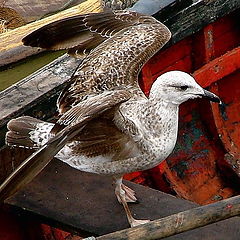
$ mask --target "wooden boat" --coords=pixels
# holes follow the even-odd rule
[[[239,60],[239,36],[240,32],[237,24],[239,17],[239,10],[236,10],[225,16],[218,18],[214,22],[209,23],[194,34],[192,34],[182,40],[173,38],[174,45],[162,51],[150,60],[143,70],[143,84],[145,91],[148,91],[149,87],[154,79],[160,74],[167,71],[175,69],[179,69],[193,74],[202,87],[207,87],[220,96],[224,103],[224,107],[220,109],[216,105],[211,105],[203,101],[199,102],[194,101],[188,102],[181,107],[180,120],[180,128],[177,146],[169,158],[160,166],[154,169],[149,172],[157,185],[161,190],[162,182],[158,179],[161,175],[165,177],[166,186],[175,191],[177,195],[200,204],[205,204],[229,197],[238,193],[239,173],[239,142],[240,133],[238,130],[239,120],[238,111],[240,86],[238,82],[240,65]],[[183,11],[165,22],[167,26],[169,23],[178,22],[178,18],[185,13]],[[212,9],[205,17],[210,19],[218,14],[216,9]],[[193,24],[188,21],[185,26],[179,21],[179,33],[184,29]],[[206,10],[206,6],[202,2],[202,6],[197,9],[199,15],[203,14]],[[196,9],[189,7],[185,12],[188,15],[194,14]],[[199,22],[196,16],[194,23]],[[218,6],[221,6],[220,1]]]
[[[161,73],[176,69],[192,73],[200,84],[214,92],[220,97],[225,104],[220,108],[203,100],[189,101],[181,106],[178,141],[174,151],[166,161],[151,170],[126,175],[125,178],[202,205],[218,201],[239,194],[240,172],[240,132],[239,128],[240,120],[239,110],[240,100],[240,85],[238,81],[240,74],[240,31],[239,27],[240,11],[240,2],[232,0],[217,0],[213,1],[189,1],[183,4],[170,0],[166,7],[153,14],[169,27],[173,35],[171,42],[151,59],[144,67],[140,77],[140,84],[147,95],[152,83]],[[57,93],[63,86],[50,86],[46,91],[45,87],[50,82],[42,83],[43,93],[34,97],[36,89],[34,80],[27,79],[20,85],[16,85],[0,93],[0,105],[6,109],[0,121],[1,150],[0,155],[0,177],[2,181],[12,170],[13,164],[17,164],[25,158],[29,151],[12,149],[11,151],[4,146],[4,135],[6,131],[6,124],[8,120],[21,114],[28,114],[45,119],[54,118],[54,104]],[[47,225],[40,227],[36,224],[31,225],[37,229],[38,234],[44,236],[50,235],[55,239],[61,240],[67,238],[72,239],[68,233],[55,230]],[[14,224],[16,228],[13,239],[24,239],[24,234],[20,226],[19,220],[8,214],[2,213],[7,220],[6,222],[0,215],[0,226],[8,229],[8,224]],[[24,94],[10,104],[6,98],[16,99],[15,92],[24,90],[24,84],[29,84],[33,86],[32,93],[27,96],[27,100],[23,98]],[[20,98],[24,102],[17,107],[16,106]],[[77,66],[78,62],[72,62],[73,66]],[[59,64],[57,59],[54,66]],[[13,234],[6,231],[9,235]]]

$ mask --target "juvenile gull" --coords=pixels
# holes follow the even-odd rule
[[[212,101],[219,102],[219,97],[199,86],[189,74],[179,71],[167,72],[156,79],[151,88],[149,97],[145,96],[138,84],[138,75],[144,63],[170,39],[170,33],[167,27],[152,17],[128,11],[118,11],[72,17],[49,24],[32,33],[22,40],[27,45],[53,49],[70,48],[69,53],[78,56],[88,53],[73,77],[69,81],[67,86],[60,95],[57,104],[59,112],[59,119],[56,124],[45,122],[26,116],[11,120],[8,124],[9,131],[6,136],[7,145],[26,147],[39,149],[22,164],[3,184],[0,188],[1,199],[8,196],[28,182],[55,156],[62,161],[79,170],[104,175],[111,175],[115,182],[115,193],[119,202],[123,205],[130,225],[135,226],[149,221],[134,219],[128,207],[127,202],[136,202],[135,192],[122,183],[122,176],[126,173],[152,168],[162,162],[172,151],[176,142],[178,126],[178,106],[189,99],[201,97],[207,97]]]

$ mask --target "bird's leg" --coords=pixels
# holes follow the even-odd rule
[[[127,203],[127,199],[131,201],[129,202],[134,202],[137,200],[135,196],[134,195],[134,191],[122,183],[122,177],[118,178],[115,178],[115,193],[119,202],[122,204],[126,213],[128,221],[131,227],[132,227],[149,222],[151,220],[140,220],[134,219],[131,213]]]

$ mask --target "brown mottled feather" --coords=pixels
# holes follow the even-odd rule
[[[76,154],[83,155],[89,157],[93,157],[101,155],[103,156],[109,154],[119,152],[120,148],[119,144],[122,139],[125,139],[124,135],[121,131],[117,129],[112,120],[113,119],[107,119],[100,118],[95,119],[88,123],[81,133],[81,134],[74,138],[75,141],[80,141],[80,144],[76,145],[72,149]]]
[[[60,118],[55,125],[51,132],[55,134],[66,126],[73,125],[77,124],[81,120],[83,115],[87,114],[92,109],[96,109],[100,104],[103,108],[105,106],[109,108],[109,110],[104,112],[104,115],[102,115],[89,121],[86,125],[82,132],[73,139],[73,141],[79,141],[79,144],[71,148],[76,155],[83,155],[87,157],[93,157],[101,155],[103,156],[109,154],[115,153],[115,159],[119,153],[120,154],[122,147],[128,140],[125,134],[116,127],[113,121],[114,114],[115,108],[118,108],[118,105],[128,97],[130,98],[132,94],[125,90],[116,90],[114,91],[109,91],[92,97],[86,100],[81,102],[77,105],[73,107],[64,114]]]
[[[110,110],[110,115],[105,114],[104,121],[102,120],[102,116],[87,123],[85,127],[88,137],[77,147],[79,152],[89,155],[101,154],[101,150],[104,151],[121,148],[124,149],[121,140],[128,141],[123,135],[113,122],[113,116],[117,109],[116,104],[117,98],[121,98],[120,90],[124,89],[129,92],[132,96],[139,97],[144,97],[143,92],[139,88],[137,79],[140,71],[144,63],[159,49],[170,39],[170,31],[162,24],[152,17],[129,11],[120,11],[112,12],[108,11],[103,13],[95,13],[72,17],[57,21],[47,25],[32,33],[23,39],[24,45],[37,46],[51,49],[68,48],[72,48],[68,51],[73,55],[81,55],[86,52],[90,52],[88,56],[85,58],[75,74],[69,81],[67,86],[62,92],[57,103],[59,111],[62,115],[52,130],[52,134],[56,134],[67,126],[77,124],[81,119],[86,110],[93,109],[98,106],[99,101],[107,106],[112,105],[109,100],[114,102],[115,107]],[[96,130],[95,126],[102,125],[103,121],[106,125],[102,126],[105,132]],[[113,134],[106,135],[106,132]],[[113,141],[114,136],[117,138]],[[94,127],[92,121],[95,123]]]
[[[82,116],[87,114],[92,111],[92,110],[97,109],[100,107],[106,107],[106,109],[114,109],[114,107],[131,97],[132,94],[127,90],[114,90],[116,91],[112,91],[104,92],[101,94],[93,96],[92,97],[81,102],[77,105],[69,109],[66,113],[61,116],[57,122],[52,130],[53,134],[57,133],[60,129],[62,129],[66,126],[75,124],[79,121],[81,121]]]
[[[8,145],[13,146],[17,146],[29,148],[33,149],[39,148],[36,143],[29,138],[29,132],[34,131],[39,123],[43,123],[45,122],[32,117],[26,116],[21,116],[8,122],[7,127],[9,131],[6,134],[5,140]]]
[[[94,13],[70,17],[63,19],[57,21],[44,26],[41,28],[26,36],[23,40],[24,45],[35,47],[39,47],[53,50],[74,48],[79,50],[78,52],[92,49],[102,42],[106,39],[125,28],[133,25],[139,22],[139,18],[143,15],[133,12],[128,12],[128,14],[124,11],[119,11],[114,13],[109,11],[109,12],[98,13]],[[97,43],[93,46],[89,45],[90,41],[92,45],[92,41]],[[74,50],[70,50],[71,54]]]
[[[117,179],[115,192],[120,202],[123,203],[131,226],[138,222],[131,215],[126,202],[127,198],[122,198],[120,194],[122,184],[119,176],[127,172],[146,169],[155,166],[159,161],[159,156],[164,159],[168,155],[168,151],[157,151],[158,155],[154,153],[159,139],[154,138],[153,145],[148,143],[147,138],[152,139],[152,135],[148,135],[150,128],[145,131],[141,129],[140,121],[144,128],[144,114],[140,115],[143,119],[138,119],[138,112],[145,111],[155,105],[154,102],[148,106],[145,96],[138,85],[138,76],[143,64],[169,40],[171,32],[162,24],[151,17],[127,11],[113,13],[91,14],[73,17],[50,24],[34,32],[23,39],[24,45],[37,46],[53,49],[71,48],[70,53],[74,55],[80,55],[89,52],[60,96],[57,103],[61,116],[55,125],[48,123],[39,124],[35,129],[26,135],[41,148],[28,158],[23,163],[0,187],[0,201],[12,194],[38,174],[54,156],[75,168],[80,170],[102,174],[114,175]],[[10,128],[9,138],[12,144],[18,141],[18,136]],[[39,133],[46,133],[46,142],[40,141]],[[136,201],[133,192],[130,201]],[[25,144],[29,145],[28,140],[21,139]],[[140,108],[139,103],[146,107]]]
[[[70,48],[69,53],[74,56],[78,56],[82,57],[85,53],[89,53],[80,66],[74,77],[70,80],[68,85],[62,93],[57,103],[59,111],[62,114],[69,110],[72,106],[77,104],[90,96],[101,93],[106,90],[113,90],[120,87],[132,87],[132,91],[138,92],[138,94],[142,94],[137,82],[138,75],[144,63],[169,40],[171,34],[167,28],[153,17],[130,11],[118,11],[114,12],[108,11],[101,13],[94,13],[69,17],[49,24],[35,31],[27,36],[23,40],[24,44],[32,46],[50,49],[55,49]]]
[[[132,95],[127,91],[122,90],[118,92],[113,92],[102,98],[94,99],[99,103],[93,107],[85,105],[85,107],[81,113],[81,119],[79,119],[69,126],[60,131],[45,144],[37,151],[24,161],[4,182],[0,187],[0,202],[8,197],[13,194],[23,186],[29,182],[42,170],[67,142],[72,141],[75,137],[79,135],[89,121],[93,119],[98,117],[106,111],[112,108],[116,105],[128,100]],[[13,124],[15,120],[11,120],[9,124],[9,130],[14,129],[16,124]],[[32,118],[34,123],[37,121],[42,122],[42,121]],[[21,117],[19,123],[25,118]],[[105,104],[107,102],[110,104]]]
[[[82,116],[88,113],[91,109],[95,109],[99,108],[99,104],[101,107],[106,106],[106,108],[112,108],[127,98],[130,98],[132,94],[127,90],[115,90],[113,91],[107,91],[100,94],[92,97],[86,100],[81,102],[77,105],[74,106],[69,110],[62,116],[60,118],[57,122],[59,124],[67,126],[70,125],[77,124],[77,122],[81,120]]]

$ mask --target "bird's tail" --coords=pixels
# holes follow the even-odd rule
[[[26,148],[35,148],[35,149],[40,147],[48,141],[50,137],[50,131],[54,125],[55,124],[46,122],[27,116],[23,116],[18,118],[10,120],[7,126],[8,130],[9,130],[6,135],[6,144],[10,146],[16,146]]]

